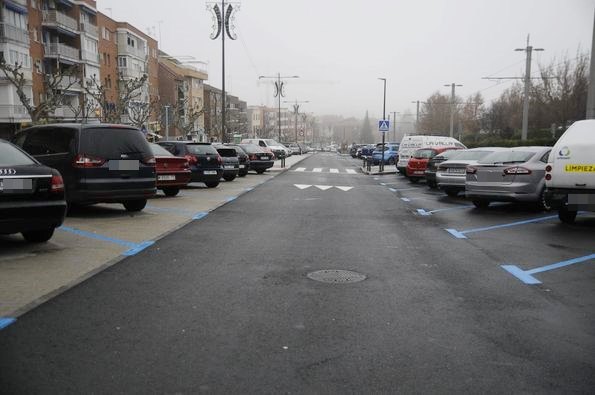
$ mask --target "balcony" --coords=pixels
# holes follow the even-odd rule
[[[30,121],[30,117],[24,105],[6,105],[2,104],[0,107],[0,122],[5,122],[9,123],[26,121]]]
[[[12,41],[23,44],[29,47],[30,39],[29,34],[27,30],[16,27],[9,24],[4,23],[0,23],[0,42]]]
[[[99,37],[99,31],[98,27],[89,23],[80,23],[80,31],[97,38]]]
[[[127,55],[136,57],[141,59],[144,60],[147,58],[144,48],[131,47],[126,43],[118,43],[118,55]]]
[[[57,118],[75,118],[75,113],[71,107],[67,106],[58,106],[55,110],[53,115]]]
[[[63,76],[61,80],[61,81],[58,82],[57,87],[62,90],[73,91],[80,91],[82,88],[81,83],[79,78],[71,76]]]
[[[141,78],[145,73],[141,70],[125,67],[119,67],[118,70],[122,78],[126,79],[131,78]]]
[[[94,63],[99,65],[99,54],[97,53],[92,52],[84,50],[81,50],[81,60]]]
[[[43,11],[43,25],[55,27],[65,32],[73,33],[78,35],[78,24],[76,20],[56,10],[51,10],[47,11]]]
[[[60,43],[45,44],[45,56],[50,57],[63,58],[75,62],[80,62],[79,55],[79,49]]]

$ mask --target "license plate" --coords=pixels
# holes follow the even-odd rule
[[[231,165],[227,165],[223,167],[226,169],[235,169],[235,166]]]
[[[259,159],[263,160],[267,160],[270,158],[267,156],[261,156],[261,158]]]
[[[0,192],[7,193],[14,193],[33,192],[33,180],[29,179],[23,179],[15,178],[17,179],[11,178],[13,179],[6,179],[0,180]]]
[[[110,160],[109,163],[109,170],[112,171],[138,171],[139,169],[139,161],[137,160]]]
[[[239,165],[240,170],[241,169],[244,169],[245,167],[245,165]]]
[[[415,174],[423,175],[424,173],[424,171],[414,171],[414,175]]]
[[[205,170],[204,173],[206,175],[216,175],[217,173],[217,171],[213,170]]]
[[[464,168],[448,168],[447,171],[447,173],[456,174],[464,174],[466,173],[466,169]]]
[[[160,181],[175,181],[176,177],[175,175],[158,175],[157,179]]]

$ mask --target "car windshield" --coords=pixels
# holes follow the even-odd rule
[[[187,148],[189,152],[193,154],[204,155],[217,155],[218,153],[217,151],[212,145],[208,144],[187,144]]]
[[[10,144],[6,142],[0,142],[0,166],[11,166],[32,165],[36,163],[28,156]]]
[[[168,151],[164,148],[157,144],[151,143],[150,146],[152,151],[154,155],[159,156],[174,156],[173,154]]]
[[[282,145],[276,141],[272,139],[265,139],[264,142],[265,142],[267,146],[277,146]]]
[[[435,156],[436,151],[432,149],[421,149],[419,150],[418,150],[414,153],[413,158],[418,159],[429,159]]]
[[[456,157],[457,160],[478,160],[492,153],[493,151],[485,150],[487,151],[481,151],[477,150],[479,151],[463,151],[459,153]]]
[[[535,154],[535,152],[510,150],[511,151],[504,151],[494,152],[486,156],[477,163],[484,164],[496,164],[500,163],[504,164],[523,163],[532,158]]]

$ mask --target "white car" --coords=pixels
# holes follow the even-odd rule
[[[547,189],[546,198],[552,207],[558,210],[558,214],[561,221],[567,223],[573,223],[579,210],[595,212],[595,120],[586,120],[576,122],[560,137],[551,152],[546,168],[545,181]]]
[[[278,142],[273,139],[262,139],[257,138],[253,139],[244,139],[240,142],[243,144],[254,144],[263,147],[269,148],[274,153],[277,158],[283,157],[287,157],[291,155],[291,150],[286,147],[282,144]]]
[[[418,135],[405,135],[401,141],[399,147],[399,159],[396,166],[401,174],[406,174],[407,165],[413,153],[419,149],[427,148],[448,147],[466,148],[464,145],[454,138],[442,136]]]

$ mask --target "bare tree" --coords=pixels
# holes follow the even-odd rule
[[[152,115],[159,113],[159,102],[157,97],[150,97],[148,102],[142,101],[130,101],[128,108],[128,113],[131,124],[136,127],[140,128],[148,122]]]
[[[31,98],[26,95],[25,88],[28,82],[22,68],[22,64],[16,63],[13,65],[6,63],[4,59],[0,57],[0,70],[2,70],[8,80],[15,88],[20,101],[25,108],[29,115],[33,124],[47,121],[54,116],[55,110],[63,103],[66,91],[70,90],[74,86],[80,83],[80,68],[75,66],[65,69],[59,69],[53,72],[44,74],[44,89],[45,93],[44,98],[37,106],[33,103]]]
[[[191,103],[190,98],[186,96],[184,99],[178,100],[172,109],[172,123],[177,130],[181,132],[183,136],[186,136],[195,129],[195,123],[204,113],[204,107],[199,103]]]
[[[440,92],[436,92],[426,99],[420,112],[419,130],[424,132],[433,133],[438,133],[446,135],[448,133],[450,121],[450,101],[451,99],[449,95],[441,94]],[[461,102],[460,98],[456,98],[457,103]]]

